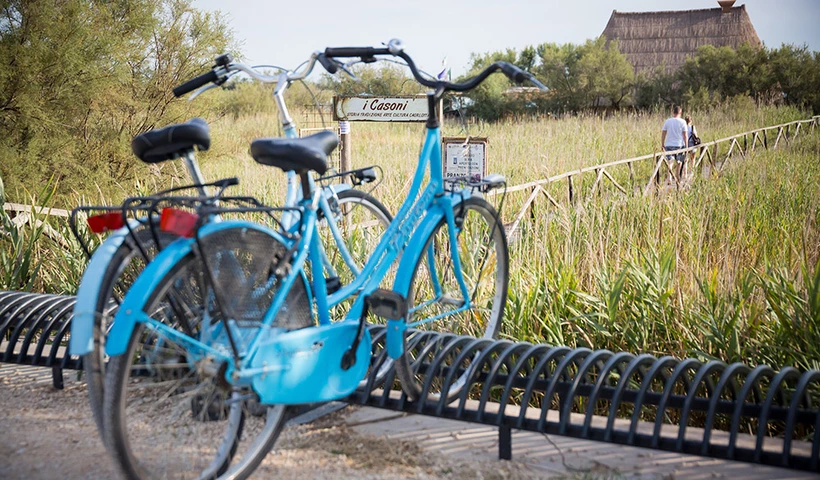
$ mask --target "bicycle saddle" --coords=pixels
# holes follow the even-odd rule
[[[196,146],[200,151],[209,149],[210,143],[209,128],[207,123],[202,118],[194,118],[183,123],[170,125],[162,128],[149,131],[136,136],[131,143],[132,151],[138,158],[147,163],[157,163],[167,160],[177,158],[186,151],[193,150]]]
[[[336,133],[329,131],[325,131],[303,138],[273,138],[257,139],[251,143],[251,154],[256,162],[265,165],[277,167],[285,171],[293,170],[299,173],[310,169],[321,175],[327,171],[328,167],[327,156],[337,147],[339,142]]]

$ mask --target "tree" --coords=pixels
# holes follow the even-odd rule
[[[0,4],[0,60],[6,64],[0,70],[0,127],[5,133],[0,140],[0,173],[6,181],[8,193],[34,188],[55,175],[59,193],[92,192],[96,187],[87,180],[92,179],[103,189],[131,179],[143,169],[130,152],[129,144],[133,135],[156,126],[181,120],[199,107],[174,99],[170,89],[186,80],[205,71],[216,54],[227,51],[232,35],[218,15],[198,11],[186,0],[127,0],[98,2],[89,0],[3,0]]]
[[[410,95],[424,92],[424,87],[410,77],[406,68],[391,63],[381,63],[377,65],[358,65],[351,70],[359,79],[355,80],[342,72],[332,76],[328,74],[323,75],[320,84],[321,88],[333,91],[337,95],[378,95],[382,96],[399,95]]]

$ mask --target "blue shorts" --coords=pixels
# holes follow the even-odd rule
[[[685,161],[686,153],[677,153],[679,154],[669,155],[666,156],[667,160],[674,160],[681,163]],[[669,146],[665,146],[664,149],[665,151],[669,151],[680,150],[686,147],[681,146],[677,146],[673,147]]]

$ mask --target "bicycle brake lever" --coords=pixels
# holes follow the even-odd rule
[[[528,80],[534,84],[538,89],[544,92],[550,91],[548,87],[547,87],[538,80],[536,79],[534,75],[530,74]]]
[[[196,90],[188,97],[188,101],[190,102],[206,91],[210,89],[220,86],[213,83],[209,84],[204,86]]]
[[[347,64],[339,63],[339,68],[343,71],[353,80],[357,82],[361,81],[359,77],[354,74],[349,68],[349,66],[353,63],[357,63],[358,61],[354,62],[350,64]]]

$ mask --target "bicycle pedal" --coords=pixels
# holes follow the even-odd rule
[[[325,278],[327,294],[332,294],[336,292],[341,289],[342,285],[340,278],[338,276],[334,277],[329,277]]]
[[[370,312],[379,317],[392,320],[402,319],[407,317],[408,311],[408,307],[406,298],[394,291],[380,288],[373,291],[366,299]]]

